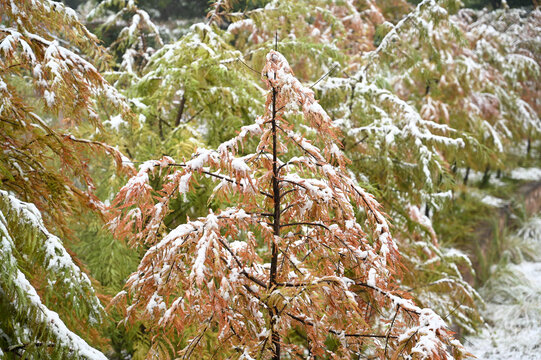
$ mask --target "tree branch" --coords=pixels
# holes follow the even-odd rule
[[[386,338],[387,335],[371,334],[346,333],[337,331],[333,329],[329,329],[328,332],[338,336],[352,337],[373,338]],[[308,326],[313,326],[315,325],[311,322],[303,319],[290,313],[286,312],[285,314],[289,316],[295,320],[300,322]],[[390,336],[390,338],[399,338],[396,336]]]

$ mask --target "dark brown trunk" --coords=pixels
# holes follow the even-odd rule
[[[180,124],[181,118],[182,118],[185,106],[186,99],[184,93],[181,99],[177,114],[175,120],[175,127],[178,127]]]
[[[159,135],[161,140],[164,140],[163,129],[162,125],[162,121],[161,117],[158,117],[158,121]]]
[[[490,165],[487,165],[487,166],[483,175],[482,182],[481,181],[481,186],[484,187],[488,185],[489,184],[490,176]]]
[[[467,185],[468,179],[470,172],[470,167],[467,167],[466,173],[463,180],[464,185]]]
[[[272,88],[272,130],[273,138],[272,143],[273,165],[273,174],[272,178],[273,196],[274,209],[273,216],[273,233],[275,237],[280,235],[280,209],[281,205],[280,202],[279,173],[277,162],[277,137],[276,114],[276,89]],[[280,360],[280,335],[276,332],[275,328],[278,312],[278,310],[275,306],[269,309],[271,332],[271,336],[273,347],[273,360]],[[278,258],[278,248],[273,238],[271,253],[271,263],[269,284],[268,286],[271,290],[276,283]]]

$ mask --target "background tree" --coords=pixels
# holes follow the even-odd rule
[[[113,40],[108,47],[108,51],[116,57],[116,71],[107,74],[109,79],[114,78],[114,84],[116,88],[127,88],[134,76],[136,80],[152,54],[158,49],[164,45],[158,29],[155,24],[151,21],[148,13],[138,7],[135,1],[113,0],[108,0],[99,3],[87,16],[87,21],[98,21],[100,25],[98,31],[101,38],[112,38]]]

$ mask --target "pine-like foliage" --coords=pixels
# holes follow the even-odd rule
[[[103,49],[97,45],[97,39],[78,21],[75,12],[59,3],[48,1],[23,1],[16,4],[11,1],[1,1],[0,6],[3,21],[0,30],[0,111],[2,129],[0,167],[2,175],[2,187],[11,190],[27,201],[34,203],[57,226],[64,227],[66,213],[70,213],[82,203],[88,207],[103,210],[103,206],[92,192],[94,187],[85,162],[84,149],[90,148],[110,154],[116,161],[119,169],[130,170],[123,162],[122,156],[114,147],[96,142],[81,140],[57,128],[86,120],[95,125],[99,124],[98,107],[95,101],[97,95],[102,98],[101,104],[120,108],[125,115],[130,111],[123,97],[105,81],[97,69],[80,55],[62,45],[53,37],[61,34],[70,45],[101,56]],[[38,100],[32,99],[34,93]]]
[[[349,1],[343,2],[322,1],[318,2],[272,2],[263,8],[244,12],[225,13],[224,17],[234,22],[227,28],[235,37],[235,43],[252,63],[257,64],[275,36],[280,40],[280,49],[295,61],[296,73],[314,82],[313,88],[320,95],[322,104],[342,131],[341,139],[346,153],[352,160],[351,169],[359,181],[378,192],[394,220],[396,227],[395,235],[401,243],[407,266],[414,271],[403,279],[402,286],[413,294],[421,304],[434,304],[434,309],[443,314],[450,308],[457,308],[449,317],[453,322],[471,331],[480,320],[474,302],[479,296],[464,279],[464,274],[473,271],[465,255],[453,249],[440,248],[429,217],[422,214],[437,211],[452,198],[454,186],[451,171],[451,159],[466,157],[470,152],[478,157],[485,154],[477,139],[468,133],[469,128],[458,126],[454,129],[444,117],[427,116],[423,103],[409,93],[401,90],[404,82],[411,80],[414,84],[411,88],[423,94],[426,90],[426,71],[419,68],[424,58],[437,60],[436,56],[453,50],[461,38],[452,31],[459,28],[454,24],[449,30],[449,13],[456,11],[457,3],[452,1],[425,1],[395,25],[385,21],[387,14],[382,3],[370,1]],[[400,2],[386,4],[391,8],[400,10]]]
[[[103,310],[87,276],[74,264],[59,238],[51,234],[44,225],[39,211],[34,205],[20,201],[5,191],[0,190],[0,312],[0,354],[5,351],[8,356],[15,355],[28,357],[41,355],[53,358],[69,359],[76,357],[87,359],[107,359],[104,355],[90,346],[76,334],[67,328],[56,312],[52,311],[43,304],[37,291],[30,281],[44,285],[40,290],[55,307],[66,307],[72,309],[74,318],[70,319],[72,323],[87,319],[78,329],[85,331],[84,326],[92,326],[99,322]],[[28,274],[33,274],[29,279]]]
[[[422,303],[431,302],[439,312],[447,308],[457,309],[450,314],[453,321],[469,331],[474,331],[474,323],[480,320],[473,301],[480,297],[464,278],[465,270],[472,268],[464,253],[451,249],[438,249],[437,240],[441,236],[433,231],[429,213],[443,211],[438,219],[445,219],[443,207],[453,201],[455,191],[459,188],[452,178],[457,167],[469,167],[484,171],[502,167],[510,153],[515,154],[516,142],[523,143],[526,138],[534,137],[540,122],[534,103],[539,67],[536,63],[535,39],[529,37],[536,25],[535,10],[525,21],[526,11],[520,16],[510,11],[499,11],[490,17],[467,10],[455,14],[459,5],[456,1],[427,1],[420,3],[414,10],[395,25],[389,25],[378,47],[361,57],[358,71],[348,78],[332,77],[317,84],[315,88],[321,91],[322,102],[343,128],[346,135],[345,146],[353,161],[353,171],[368,183],[374,184],[381,193],[397,226],[396,236],[403,242],[408,265],[417,274],[405,279],[405,283]],[[524,41],[519,41],[518,33],[523,34]]]
[[[522,143],[527,139],[529,153],[531,139],[538,137],[541,130],[541,123],[538,118],[541,111],[539,98],[541,94],[538,85],[541,74],[541,49],[538,33],[541,26],[541,10],[535,9],[529,13],[525,10],[513,9],[500,10],[489,13],[463,9],[453,19],[462,30],[469,42],[470,51],[464,51],[460,58],[465,79],[472,81],[467,87],[463,86],[459,93],[466,98],[461,104],[473,120],[483,119],[482,126],[484,140],[494,143],[502,162],[506,160],[506,153],[513,152],[516,142]]]
[[[345,70],[350,72],[357,68],[356,62],[365,52],[373,50],[376,39],[381,36],[381,30],[390,24],[384,21],[391,10],[397,16],[404,15],[410,6],[404,1],[400,0],[387,1],[379,3],[373,0],[355,0],[339,1],[319,0],[315,1],[271,1],[264,7],[242,12],[227,11],[227,4],[219,14],[231,23],[228,27],[228,32],[234,35],[235,47],[242,50],[244,57],[254,63],[264,63],[266,53],[276,38],[280,41],[281,51],[291,60],[293,69],[300,79],[314,81],[329,70]],[[237,1],[226,1],[225,3],[233,3]]]
[[[95,329],[102,316],[102,309],[88,278],[74,262],[61,241],[53,233],[69,235],[69,218],[76,213],[80,215],[82,210],[95,210],[102,217],[106,207],[96,196],[94,183],[88,165],[90,154],[105,153],[115,161],[118,170],[130,173],[133,169],[117,149],[106,144],[75,137],[67,130],[68,125],[86,122],[99,127],[99,111],[104,108],[118,108],[123,115],[129,115],[129,109],[123,98],[85,57],[103,58],[107,57],[97,40],[79,21],[75,12],[57,1],[0,1],[1,24],[0,29],[0,236],[1,240],[0,253],[0,347],[9,358],[33,357],[106,359],[103,354],[89,346],[79,335],[98,343],[99,337]]]
[[[246,68],[238,61],[242,59],[242,54],[229,45],[225,33],[213,24],[198,23],[193,25],[185,36],[171,44],[167,44],[151,57],[148,64],[142,72],[142,76],[129,93],[141,103],[148,123],[163,137],[188,127],[197,122],[200,124],[199,131],[209,143],[216,145],[233,135],[233,130],[255,115],[259,99],[263,91],[252,79]]]
[[[538,116],[530,105],[521,98],[522,88],[524,79],[536,79],[539,75],[539,66],[535,60],[535,52],[525,50],[523,45],[515,45],[517,37],[511,31],[500,34],[496,29],[481,22],[473,24],[472,14],[465,10],[454,16],[460,3],[453,1],[426,1],[419,4],[415,10],[402,20],[386,35],[379,48],[364,59],[366,73],[360,73],[360,79],[384,76],[392,91],[401,99],[407,100],[419,114],[422,119],[438,125],[440,129],[446,126],[457,131],[466,143],[465,152],[437,144],[436,151],[444,163],[484,170],[489,166],[493,168],[499,167],[505,159],[506,150],[511,147],[512,142],[525,140],[527,133],[535,134],[539,126]],[[524,35],[530,31],[524,26]],[[529,25],[535,23],[534,15]],[[396,56],[399,52],[407,56]]]
[[[119,87],[128,85],[133,77],[137,78],[141,71],[148,62],[154,51],[164,45],[157,27],[150,19],[149,13],[139,8],[134,0],[109,0],[100,2],[86,17],[90,21],[102,20],[99,30],[103,37],[108,35],[114,39],[108,48],[109,52],[120,58],[119,59],[118,69],[111,74],[115,77],[115,86]]]
[[[472,140],[464,133],[437,118],[426,117],[413,97],[400,92],[400,85],[405,82],[423,82],[425,74],[419,70],[421,60],[425,58],[421,53],[427,51],[431,56],[434,52],[431,47],[435,44],[440,33],[447,33],[443,26],[448,12],[433,1],[425,1],[395,25],[388,24],[380,44],[375,50],[367,53],[358,61],[359,70],[348,78],[330,78],[318,85],[325,97],[337,97],[342,101],[335,101],[330,111],[335,115],[347,134],[346,147],[353,154],[360,154],[353,157],[358,171],[366,176],[369,182],[377,183],[390,205],[398,201],[396,208],[403,209],[408,206],[402,200],[418,205],[431,202],[437,205],[443,178],[448,166],[448,160],[444,155],[471,151]]]
[[[119,192],[115,200],[119,213],[112,222],[117,236],[128,237],[133,244],[149,246],[137,270],[128,281],[128,289],[117,296],[117,301],[128,298],[127,320],[144,319],[146,327],[159,338],[194,328],[195,334],[180,352],[185,356],[204,351],[201,340],[206,333],[217,333],[214,356],[225,357],[236,354],[242,358],[278,358],[285,353],[297,358],[308,356],[350,357],[374,354],[380,357],[407,355],[423,358],[461,358],[464,354],[461,344],[453,340],[442,319],[431,310],[420,308],[394,289],[394,281],[401,271],[398,250],[390,232],[387,218],[376,201],[358,185],[346,168],[348,161],[339,148],[338,129],[315,99],[313,92],[295,78],[285,58],[278,52],[270,51],[261,76],[268,89],[265,113],[216,150],[201,149],[186,163],[175,163],[172,158],[146,162]],[[187,193],[200,175],[209,176],[218,182],[213,195],[231,206],[168,230],[162,226],[171,199]],[[160,170],[164,185],[155,191],[149,184],[149,175]],[[251,135],[261,139],[254,149],[242,148]],[[288,119],[300,116],[304,125],[297,130]],[[148,356],[164,356],[157,347]]]
[[[486,171],[532,161],[540,129],[540,10],[459,11],[457,0],[424,0],[414,8],[403,0],[217,1],[207,21],[183,30],[179,40],[163,45],[158,29],[134,0],[104,0],[89,18],[104,22],[98,33],[109,47],[103,49],[68,7],[50,0],[0,1],[0,348],[6,357],[103,358],[91,345],[118,352],[107,356],[157,357],[260,358],[298,357],[460,358],[467,355],[446,329],[443,320],[472,333],[481,321],[474,304],[483,302],[466,278],[474,266],[464,252],[450,247],[460,243],[466,251],[478,247],[469,227],[482,212],[463,191],[470,169]],[[81,270],[89,269],[102,300],[119,291],[139,263],[118,300],[127,300],[126,314],[109,311],[110,321],[97,325],[103,314],[90,282]],[[111,201],[111,230],[134,246],[133,250],[112,238],[103,225]],[[368,190],[381,200],[389,216],[384,214]],[[116,161],[104,164],[97,151]],[[107,326],[126,316],[120,327]],[[177,161],[199,148],[188,161]]]

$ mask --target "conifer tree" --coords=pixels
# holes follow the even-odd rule
[[[78,20],[75,12],[59,3],[47,1],[39,2],[24,1],[19,4],[6,0],[0,4],[3,11],[3,20],[0,30],[0,69],[0,109],[2,117],[3,137],[0,145],[3,151],[0,165],[4,176],[2,186],[34,203],[48,217],[55,219],[51,223],[61,225],[65,223],[65,213],[76,207],[81,200],[89,207],[104,209],[92,192],[94,186],[85,163],[83,148],[91,148],[111,155],[119,167],[129,172],[128,165],[124,166],[122,156],[115,148],[104,144],[79,139],[68,133],[62,133],[62,126],[81,123],[84,119],[95,126],[100,124],[99,112],[96,97],[101,97],[103,105],[120,109],[123,114],[129,114],[129,108],[121,95],[107,82],[93,65],[75,52],[63,46],[53,37],[61,33],[69,44],[87,52],[89,56],[105,57],[103,49],[97,45],[97,39]],[[75,186],[75,177],[83,186]],[[31,94],[37,95],[37,100],[33,100]]]
[[[187,34],[174,43],[165,45],[151,57],[141,76],[128,93],[130,97],[137,99],[141,105],[147,122],[163,138],[179,130],[197,128],[207,143],[218,145],[233,134],[235,128],[244,124],[250,116],[254,116],[262,90],[254,81],[247,69],[241,64],[242,54],[230,45],[225,34],[214,24],[197,23],[191,26]],[[192,124],[200,123],[199,127]]]
[[[227,357],[236,354],[242,358],[280,358],[285,354],[298,358],[309,356],[347,357],[374,354],[382,358],[404,354],[423,358],[462,358],[465,354],[460,344],[452,338],[442,319],[431,310],[419,308],[393,287],[401,271],[398,248],[390,233],[388,219],[372,196],[359,187],[346,168],[349,161],[339,148],[339,130],[315,99],[313,92],[295,78],[285,58],[276,51],[269,51],[261,76],[268,89],[265,113],[215,150],[200,149],[187,163],[177,163],[170,157],[146,162],[119,192],[114,202],[118,212],[111,223],[118,237],[127,237],[132,244],[149,247],[137,270],[128,280],[127,291],[119,294],[115,301],[128,300],[127,320],[144,319],[146,327],[158,338],[193,327],[197,331],[180,352],[187,357],[202,350],[204,333],[214,332],[217,336],[215,356]],[[218,181],[213,194],[231,206],[168,230],[162,225],[172,198],[188,193],[199,176],[208,176]],[[160,189],[152,189],[148,177],[159,170],[164,181]],[[251,135],[261,139],[254,149],[243,148]],[[289,119],[296,118],[305,125],[297,128]]]
[[[300,79],[316,81],[321,75],[333,69],[338,73],[342,70],[353,71],[357,60],[366,52],[374,49],[374,44],[381,31],[379,27],[385,28],[385,20],[389,9],[397,16],[405,14],[409,8],[408,4],[401,0],[388,1],[379,3],[373,0],[347,1],[340,2],[321,0],[317,1],[272,1],[264,7],[242,12],[228,11],[221,11],[220,16],[231,23],[228,27],[228,32],[234,35],[235,47],[243,52],[244,56],[252,63],[264,63],[267,49],[263,44],[271,47],[276,36],[279,40],[283,54],[291,59],[293,69]]]
[[[117,88],[126,87],[132,83],[134,77],[136,80],[155,51],[164,45],[158,29],[147,12],[139,8],[135,0],[107,0],[99,3],[87,16],[88,21],[101,20],[99,30],[103,37],[108,35],[114,39],[108,47],[109,52],[119,58],[116,71],[108,74],[109,81],[114,77],[114,83]],[[117,11],[110,15],[113,10]],[[112,37],[110,33],[116,34]]]
[[[523,126],[521,122],[536,123],[536,115],[531,111],[517,111],[522,102],[511,89],[516,85],[503,85],[504,74],[516,74],[515,83],[524,76],[523,70],[535,79],[537,70],[531,59],[519,57],[521,66],[501,71],[485,56],[477,56],[478,46],[466,42],[466,38],[486,41],[451,16],[459,8],[455,1],[423,1],[416,9],[390,29],[376,50],[366,54],[361,60],[360,70],[350,79],[332,78],[317,85],[322,91],[323,99],[329,98],[340,105],[333,108],[331,102],[326,106],[339,118],[347,135],[346,146],[354,156],[354,171],[366,176],[368,182],[376,184],[397,224],[397,238],[402,240],[404,253],[411,268],[417,269],[416,274],[403,280],[422,303],[431,302],[435,308],[441,311],[446,308],[456,309],[450,316],[455,323],[472,332],[479,319],[474,301],[480,297],[458,270],[473,269],[466,255],[456,249],[438,248],[437,239],[441,237],[432,227],[430,215],[452,202],[454,190],[461,190],[452,181],[452,171],[457,166],[471,166],[479,170],[501,166],[511,144],[510,139],[523,139],[523,128],[535,129],[536,125]],[[503,54],[516,52],[512,46],[502,47],[490,46],[492,57],[500,59],[501,63],[512,64],[512,54],[507,62]],[[438,219],[446,219],[443,212]],[[512,120],[506,117],[513,113]],[[336,102],[335,97],[343,100]]]
[[[502,9],[487,13],[486,10],[477,13],[473,10],[463,9],[453,19],[465,34],[472,52],[463,54],[465,58],[470,57],[469,64],[476,63],[477,67],[469,72],[477,73],[477,79],[486,81],[476,81],[470,88],[469,94],[470,100],[466,102],[468,111],[475,117],[482,117],[490,127],[483,136],[493,138],[498,144],[499,157],[505,162],[508,153],[521,156],[529,155],[532,139],[538,137],[541,129],[539,118],[541,111],[538,99],[541,93],[538,84],[541,73],[541,55],[537,33],[541,20],[541,13],[538,8],[530,12],[520,9]],[[516,142],[527,142],[526,151],[518,154],[512,150]]]
[[[510,41],[502,40],[511,36],[500,35],[493,27],[481,24],[469,26],[462,22],[469,16],[451,16],[457,11],[460,4],[455,1],[430,1],[426,0],[391,30],[376,51],[367,55],[364,62],[366,73],[359,73],[359,78],[373,77],[383,69],[387,69],[386,80],[392,87],[392,91],[401,99],[407,99],[423,120],[449,127],[460,133],[469,151],[457,151],[452,148],[438,146],[437,152],[444,162],[483,171],[487,166],[502,167],[507,147],[513,141],[521,141],[525,138],[524,130],[528,129],[535,133],[538,128],[537,116],[529,104],[524,102],[516,90],[524,79],[536,79],[539,75],[539,66],[534,60],[531,52],[526,56]],[[399,52],[408,56],[396,56]]]
[[[421,107],[396,90],[393,85],[413,62],[401,55],[424,51],[428,41],[423,42],[420,51],[408,43],[429,27],[441,32],[447,13],[440,6],[457,7],[452,1],[448,4],[425,2],[395,25],[384,20],[394,17],[385,11],[386,4],[392,9],[400,8],[400,2],[384,4],[368,1],[338,3],[322,1],[306,3],[275,2],[261,9],[222,15],[233,22],[227,30],[235,35],[235,43],[256,63],[265,46],[260,43],[273,40],[272,29],[277,28],[281,47],[286,54],[301,63],[295,65],[296,73],[315,82],[314,88],[320,95],[322,104],[343,131],[345,151],[353,160],[351,168],[363,185],[371,187],[381,195],[396,224],[396,232],[409,267],[416,269],[411,275],[404,277],[402,287],[410,290],[422,304],[432,304],[439,311],[445,312],[449,308],[457,309],[449,317],[456,323],[471,331],[480,320],[474,302],[479,296],[465,280],[463,272],[473,271],[466,255],[455,249],[440,248],[429,217],[422,215],[441,208],[452,195],[450,190],[454,188],[447,158],[459,153],[478,152],[477,141],[466,133],[432,117],[425,117],[420,111]],[[317,81],[321,74],[319,67],[323,68],[325,76]],[[338,69],[332,68],[332,64],[339,64]],[[336,47],[343,53],[337,56]]]
[[[341,100],[333,102],[339,106],[330,109],[341,124],[348,137],[346,147],[350,152],[364,154],[354,158],[355,163],[370,182],[381,184],[380,190],[391,205],[396,201],[400,203],[397,208],[407,207],[400,199],[420,206],[429,203],[436,207],[442,190],[446,190],[445,176],[448,169],[448,160],[443,154],[465,153],[474,150],[475,141],[467,133],[454,128],[438,118],[426,117],[415,98],[401,92],[401,84],[410,80],[416,82],[413,88],[425,79],[425,73],[419,70],[420,60],[429,57],[417,54],[426,50],[432,57],[431,46],[447,14],[441,3],[425,1],[395,25],[390,24],[385,35],[376,49],[365,54],[359,61],[359,69],[348,78],[330,78],[319,85],[323,97],[337,97]],[[448,7],[456,6],[453,2],[449,2]],[[448,51],[449,46],[441,51]],[[405,53],[409,56],[399,56]]]
[[[99,97],[104,106],[118,108],[126,116],[130,111],[123,98],[103,77],[98,70],[85,57],[107,57],[95,38],[79,21],[75,12],[60,3],[51,1],[1,1],[0,5],[1,18],[0,33],[0,256],[0,347],[6,358],[35,357],[106,359],[103,354],[86,343],[79,335],[98,344],[99,337],[93,328],[101,321],[103,310],[89,279],[72,258],[57,234],[65,238],[70,235],[67,219],[72,215],[87,210],[95,210],[100,216],[104,215],[105,205],[94,195],[95,186],[88,167],[89,153],[104,153],[115,161],[119,170],[130,173],[133,169],[118,150],[109,145],[76,137],[69,132],[68,125],[87,122],[99,127],[99,107],[95,100]]]
[[[40,290],[46,292],[49,302],[54,304],[57,308],[67,308],[89,318],[83,324],[87,326],[94,326],[99,323],[103,313],[101,305],[87,276],[75,265],[59,239],[48,231],[43,222],[39,210],[32,204],[20,201],[4,190],[0,190],[0,237],[1,241],[0,262],[0,354],[15,359],[16,355],[28,357],[41,355],[53,358],[69,359],[75,357],[87,359],[107,359],[102,353],[91,347],[65,324],[56,313],[44,305],[38,293],[26,274],[32,274],[31,279],[45,284]],[[85,328],[79,324],[79,332],[88,332]]]

